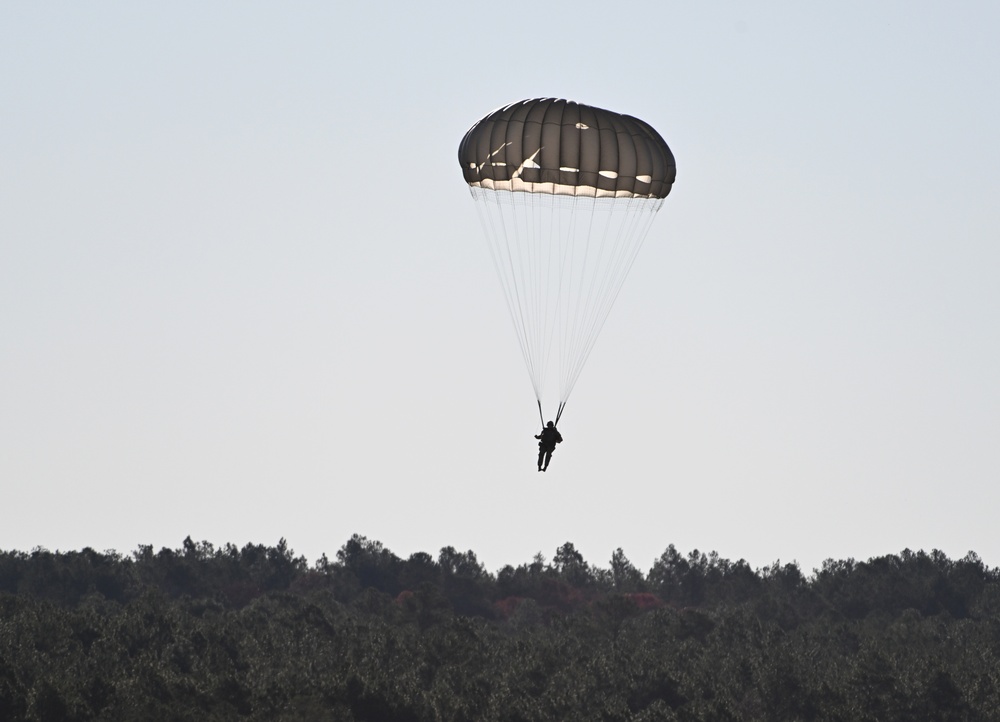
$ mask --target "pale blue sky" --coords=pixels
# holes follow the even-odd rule
[[[0,549],[178,547],[186,535],[218,544],[287,541],[310,560],[333,553],[356,531],[404,556],[449,545],[475,551],[491,571],[572,540],[588,561],[604,566],[617,546],[643,570],[671,543],[761,565],[797,559],[807,572],[824,560],[938,547],[955,558],[975,549],[989,565],[1000,565],[996,510],[1000,504],[1000,95],[1000,6],[989,2],[777,3],[468,3],[104,3],[0,4]],[[466,128],[497,106],[538,95],[563,97],[641,117],[660,131],[677,157],[678,178],[568,405],[561,428],[566,439],[544,478],[534,468],[535,401],[455,153]]]

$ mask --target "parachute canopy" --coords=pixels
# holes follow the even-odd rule
[[[521,101],[496,110],[475,124],[466,134],[459,147],[459,159],[466,181],[470,186],[501,190],[550,193],[575,196],[664,198],[669,194],[676,174],[674,157],[664,140],[650,125],[634,117],[561,99],[546,98]]]
[[[569,101],[547,98],[517,102],[495,111],[478,121],[466,134],[459,145],[459,162],[475,202],[544,422],[543,406],[558,399],[557,422],[657,212],[671,189],[676,173],[674,157],[661,136],[648,124],[633,117]]]

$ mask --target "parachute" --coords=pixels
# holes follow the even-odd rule
[[[473,125],[459,144],[458,158],[478,212],[544,423],[543,405],[557,400],[557,423],[648,232],[651,222],[671,189],[676,173],[674,157],[661,136],[648,124],[636,118],[566,100],[547,98],[520,101],[492,112]]]

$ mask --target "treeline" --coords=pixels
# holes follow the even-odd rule
[[[310,564],[281,541],[276,545],[215,546],[186,539],[178,550],[141,547],[128,557],[111,552],[0,552],[0,720],[329,720],[339,722],[758,720],[1000,720],[1000,574],[972,554],[956,561],[939,552],[904,552],[863,561],[829,561],[807,578],[795,563],[758,568],[695,551],[683,556],[671,544],[645,574],[616,549],[606,567],[589,564],[570,542],[559,547],[550,562],[544,556],[490,573],[471,552],[445,547],[436,557],[421,552],[402,559],[377,542],[355,534],[334,556]]]

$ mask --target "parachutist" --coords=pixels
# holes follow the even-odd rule
[[[539,439],[538,471],[546,471],[551,460],[551,457],[557,444],[562,442],[563,438],[556,428],[553,422],[549,421],[539,434],[533,438]]]

